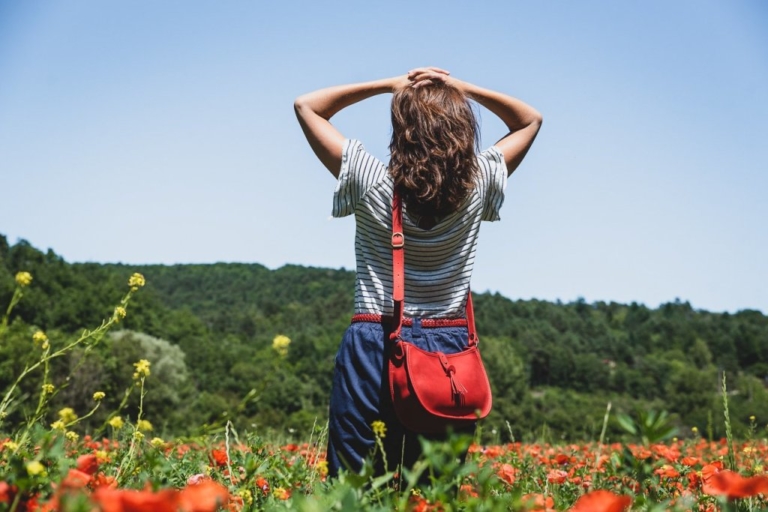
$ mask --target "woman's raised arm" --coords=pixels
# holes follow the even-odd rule
[[[509,133],[499,140],[495,145],[504,155],[509,176],[519,166],[533,143],[541,126],[543,119],[541,114],[534,108],[522,101],[508,95],[486,89],[470,84],[464,83],[464,92],[499,117],[507,126]]]
[[[375,95],[392,92],[399,87],[408,86],[410,82],[407,75],[361,83],[335,86],[305,94],[297,98],[294,103],[294,108],[301,127],[309,143],[316,155],[328,170],[337,178],[340,170],[344,137],[329,121],[331,117],[344,108],[358,102]]]

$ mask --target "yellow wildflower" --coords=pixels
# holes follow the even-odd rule
[[[46,471],[45,466],[39,461],[32,461],[28,463],[27,462],[26,467],[27,473],[31,476],[46,476]]]
[[[78,416],[73,409],[69,407],[66,407],[61,409],[58,413],[59,417],[65,424],[69,424],[77,420]]]
[[[120,416],[115,416],[109,420],[108,424],[112,427],[119,430],[120,429],[124,426],[124,422]]]
[[[695,426],[691,428],[691,430],[694,434],[698,433],[698,428]]]
[[[47,383],[49,384],[43,384],[42,386],[42,390],[44,394],[51,394],[55,391],[55,386],[53,384]]]
[[[70,441],[75,442],[79,439],[79,435],[76,432],[72,431],[67,431],[65,435],[66,439]]]
[[[25,287],[32,283],[32,275],[28,272],[22,271],[15,274],[15,281],[19,287]]]
[[[291,342],[290,338],[284,335],[277,335],[273,340],[272,348],[282,357],[286,356],[288,351],[288,347]]]
[[[100,401],[105,397],[105,393],[101,391],[98,391],[93,394],[93,400],[96,401]]]
[[[278,487],[273,490],[273,493],[274,497],[280,500],[285,500],[289,499],[291,495],[289,491],[282,487]]]
[[[107,451],[103,450],[98,450],[94,452],[99,462],[105,462],[109,461],[109,456]]]
[[[750,422],[754,423],[756,419],[757,418],[753,415],[752,414],[749,418]]]
[[[316,466],[318,473],[322,476],[327,476],[328,474],[328,463],[326,460],[322,460],[317,462]]]
[[[61,420],[57,420],[51,424],[51,428],[55,430],[65,430],[65,423]]]
[[[151,423],[147,420],[139,420],[137,423],[136,428],[140,431],[152,431],[153,427]]]
[[[377,420],[373,421],[371,425],[374,435],[380,438],[386,438],[386,425],[383,421]]]
[[[253,501],[253,496],[252,492],[248,489],[243,489],[239,491],[238,490],[238,495],[242,498],[244,503],[249,506],[252,505]]]
[[[17,450],[19,446],[18,444],[14,442],[9,440],[4,443],[3,448],[4,449],[8,450],[13,451]]]
[[[162,438],[156,437],[150,441],[150,444],[154,447],[159,448],[164,447],[166,443],[165,442]]]
[[[119,322],[126,317],[127,313],[126,309],[125,308],[121,306],[117,306],[114,311],[113,316],[113,318],[115,322]]]
[[[41,345],[43,349],[46,349],[48,345],[48,337],[43,331],[39,330],[33,334],[32,338],[34,343],[38,345]]]
[[[138,431],[134,431],[133,436],[136,440],[143,440],[145,436],[144,435],[143,433],[137,430]]]
[[[145,279],[143,275],[139,273],[134,273],[129,279],[128,284],[132,291],[136,291],[139,288],[145,286]]]
[[[142,377],[148,377],[150,374],[150,367],[151,363],[145,359],[143,359],[138,362],[133,364],[136,369],[132,377],[137,380]]]

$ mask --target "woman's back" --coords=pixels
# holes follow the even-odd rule
[[[494,146],[476,157],[479,171],[474,177],[474,186],[457,209],[443,217],[430,229],[420,228],[418,215],[404,211],[406,307],[404,312],[408,316],[429,318],[463,316],[474,261],[480,222],[498,220],[507,177],[507,171],[503,154]],[[342,163],[333,203],[333,217],[342,217],[355,213],[356,221],[355,251],[356,255],[355,313],[392,314],[392,254],[391,239],[392,201],[394,182],[386,165],[368,153],[359,141],[347,140],[343,148]]]

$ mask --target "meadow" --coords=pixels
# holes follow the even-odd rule
[[[303,442],[283,442],[278,438],[238,430],[226,419],[197,435],[164,439],[153,434],[154,426],[144,416],[143,406],[153,374],[151,361],[141,358],[124,370],[131,378],[118,406],[110,411],[100,411],[101,427],[83,429],[84,421],[95,416],[105,398],[104,391],[93,390],[90,410],[79,414],[71,407],[49,410],[58,385],[50,379],[51,362],[77,350],[87,353],[104,340],[108,332],[127,318],[132,297],[146,284],[143,275],[135,273],[128,279],[128,291],[100,325],[67,340],[52,340],[39,328],[29,332],[28,349],[34,356],[3,394],[0,404],[0,511],[133,511],[298,510],[499,511],[503,510],[554,511],[768,510],[768,476],[765,471],[768,449],[765,430],[752,419],[743,439],[735,439],[731,432],[725,376],[722,395],[726,436],[718,441],[706,439],[696,428],[679,439],[666,414],[650,412],[635,418],[618,414],[618,421],[638,442],[606,443],[604,437],[612,407],[608,403],[599,440],[575,443],[521,442],[486,444],[479,432],[475,437],[453,436],[443,443],[424,442],[424,456],[414,467],[376,476],[369,462],[359,474],[346,472],[336,479],[328,479],[324,452],[326,429],[316,421]],[[0,344],[7,329],[11,314],[35,279],[24,270],[15,274],[16,287],[0,324]],[[276,338],[273,347],[278,356],[284,356],[290,340]],[[20,394],[21,384],[31,380],[38,382],[36,394]],[[34,404],[20,421],[12,414],[21,402]],[[138,397],[138,408],[132,413],[125,407],[131,397]],[[459,455],[468,449],[467,461],[459,463]],[[386,428],[380,428],[377,435],[386,436]],[[70,377],[81,369],[75,364]]]

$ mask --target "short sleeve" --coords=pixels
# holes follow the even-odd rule
[[[478,182],[478,191],[482,200],[483,208],[481,220],[486,221],[495,221],[500,220],[499,212],[503,203],[507,181],[507,169],[503,153],[496,146],[492,146],[483,152],[478,156],[478,162],[480,169],[480,176]]]
[[[383,163],[368,153],[358,140],[347,139],[344,143],[342,154],[341,166],[333,198],[332,217],[343,217],[353,214],[359,202],[372,187],[386,175],[386,168]]]

